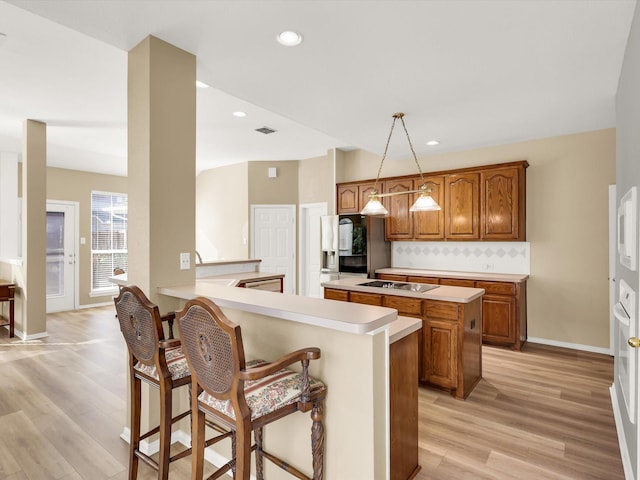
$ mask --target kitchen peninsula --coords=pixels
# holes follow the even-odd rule
[[[485,289],[418,283],[384,281],[351,277],[323,283],[325,298],[350,302],[389,307],[397,309],[400,315],[421,318],[422,324],[419,365],[419,378],[421,383],[451,392],[456,398],[463,399],[469,395],[482,376],[481,346],[482,340],[482,297]]]
[[[481,288],[486,290],[482,300],[482,313],[483,321],[482,336],[484,344],[507,346],[519,352],[527,339],[527,281],[530,275],[524,274],[510,274],[487,272],[470,272],[431,270],[408,268],[384,268],[376,271],[377,278],[383,280],[426,283],[430,284]]]
[[[310,374],[320,379],[327,385],[328,393],[325,405],[325,429],[326,435],[325,478],[346,478],[358,480],[410,479],[417,473],[417,438],[414,447],[416,453],[414,463],[408,470],[412,473],[403,477],[395,475],[394,460],[390,454],[390,447],[394,442],[389,433],[389,360],[390,342],[403,344],[403,340],[415,339],[421,322],[404,317],[397,321],[397,311],[389,308],[330,301],[322,299],[228,287],[206,279],[196,279],[195,284],[159,288],[158,293],[185,301],[198,296],[210,298],[223,310],[230,320],[241,326],[246,355],[250,358],[264,358],[273,361],[281,355],[303,347],[314,346],[321,348],[322,357],[310,363]],[[286,458],[303,470],[310,470],[310,435],[311,422],[308,416],[300,414],[288,417],[279,423],[269,426],[264,440],[272,450],[286,449]],[[276,470],[268,472],[269,479],[288,478]],[[223,451],[219,455],[230,455]]]

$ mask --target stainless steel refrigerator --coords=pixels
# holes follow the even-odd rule
[[[323,216],[321,221],[322,268],[321,272],[322,282],[348,276],[356,276],[374,278],[376,269],[386,268],[391,266],[390,242],[385,241],[384,228],[385,223],[383,217],[375,217],[356,214],[352,215]]]

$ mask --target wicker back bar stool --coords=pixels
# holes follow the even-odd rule
[[[255,450],[256,480],[264,480],[264,458],[300,479],[323,480],[324,444],[323,406],[327,391],[324,384],[308,375],[309,361],[320,358],[319,348],[306,348],[290,353],[271,363],[261,360],[246,362],[240,327],[229,320],[214,302],[205,298],[197,298],[188,302],[182,310],[176,313],[177,324],[192,376],[192,434],[193,462],[192,480],[202,479],[203,473],[205,417],[211,417],[214,422],[232,430],[232,459],[207,479],[212,480],[232,470],[235,480],[249,480],[251,471],[250,460],[251,452]],[[313,476],[309,477],[286,462],[263,449],[263,426],[297,411],[312,413],[311,442]],[[301,363],[302,374],[285,368],[297,362]],[[251,442],[252,431],[255,443]]]
[[[173,322],[175,317],[173,313],[161,317],[158,307],[150,301],[138,286],[122,286],[118,295],[114,300],[121,331],[127,344],[129,358],[130,396],[130,423],[129,480],[137,480],[139,459],[158,472],[158,479],[164,480],[168,479],[170,463],[191,454],[191,447],[170,457],[172,424],[190,415],[190,408],[172,418],[172,398],[174,389],[191,384],[190,372],[179,340],[173,337]],[[160,418],[158,426],[141,435],[141,385],[142,381],[158,389],[160,396]],[[157,461],[140,450],[140,441],[159,433],[159,452]],[[214,426],[222,434],[209,441],[210,444],[228,437],[230,433]],[[168,322],[169,339],[165,338],[163,322]]]

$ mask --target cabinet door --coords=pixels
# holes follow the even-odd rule
[[[409,194],[402,194],[384,198],[385,205],[389,213],[385,219],[385,236],[388,241],[394,240],[411,239],[413,236],[413,224],[409,209],[413,203],[413,195]],[[394,180],[385,180],[386,193],[396,193],[407,192],[413,190],[413,179],[398,179]]]
[[[413,213],[413,238],[423,240],[439,240],[444,239],[445,235],[444,226],[445,213],[444,194],[444,176],[431,176],[424,179],[427,186],[431,191],[430,195],[438,204],[441,207],[441,211],[418,212]],[[414,181],[414,190],[421,189],[422,182],[419,178]],[[413,194],[412,203],[416,200],[419,194]]]
[[[358,185],[354,184],[350,184],[348,185],[339,185],[337,188],[337,212],[340,214],[359,213],[359,208]]]
[[[427,318],[424,323],[423,336],[423,355],[422,362],[421,381],[447,388],[455,388],[457,384],[457,323]]]
[[[445,231],[445,235],[447,239],[456,240],[471,240],[480,238],[479,231],[479,174],[475,173],[469,173],[465,174],[453,174],[445,177],[445,202],[446,206]]]
[[[524,240],[520,233],[519,196],[519,181],[520,167],[509,168],[481,171],[481,238],[485,240]]]
[[[516,326],[516,297],[508,296],[484,294],[482,302],[483,318],[483,341],[490,343],[495,343],[513,345],[517,342],[515,334]]]

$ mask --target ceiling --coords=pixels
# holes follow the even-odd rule
[[[211,87],[197,90],[197,171],[244,161],[304,159],[324,155],[329,148],[360,148],[382,155],[394,112],[402,111],[418,157],[440,153],[605,128],[615,127],[615,94],[636,0],[466,0],[356,1],[78,0],[7,0],[0,3],[0,81],[0,151],[20,152],[23,119],[46,121],[48,166],[127,175],[127,53],[150,33],[197,56],[197,78]],[[303,44],[286,48],[275,41],[277,33],[290,29],[304,34]],[[389,158],[407,158],[410,154],[403,134],[395,132],[390,147]],[[254,131],[264,125],[278,131],[268,136]],[[442,142],[434,148],[425,145],[431,138]],[[233,111],[246,111],[245,119],[232,116]]]

